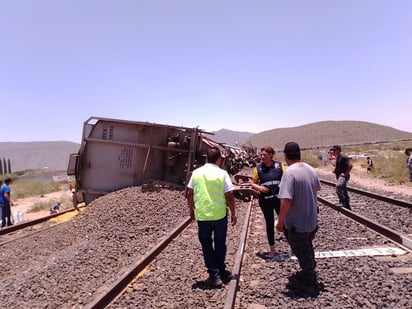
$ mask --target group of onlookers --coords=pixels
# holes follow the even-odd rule
[[[275,246],[275,229],[284,234],[290,246],[292,252],[297,258],[301,270],[290,276],[287,286],[289,290],[295,290],[303,293],[311,297],[316,296],[323,287],[318,281],[316,273],[316,264],[313,245],[313,240],[318,229],[318,216],[317,193],[321,187],[317,174],[311,166],[301,161],[301,153],[299,145],[294,142],[289,142],[284,147],[283,154],[286,165],[280,161],[274,160],[275,150],[269,146],[261,147],[260,152],[260,161],[253,170],[251,187],[259,194],[259,205],[264,217],[266,228],[266,234],[269,246],[269,251],[255,254],[267,261],[284,261],[284,255],[278,253]],[[225,261],[226,249],[226,241],[229,207],[232,226],[237,222],[235,202],[232,194],[234,187],[227,172],[220,168],[222,161],[222,154],[218,148],[210,148],[207,154],[207,163],[193,172],[187,187],[187,195],[190,217],[197,220],[198,228],[198,235],[202,249],[204,260],[209,276],[204,283],[210,287],[219,287],[231,280],[231,272],[226,269]],[[342,153],[341,145],[335,145],[330,148],[330,153],[336,161],[333,172],[336,177],[336,193],[340,203],[335,205],[351,210],[347,186],[353,166],[350,157]],[[407,164],[412,182],[412,148],[407,148],[405,153],[408,157]],[[371,171],[373,167],[373,160],[368,156],[367,161],[367,170]]]
[[[284,233],[293,253],[297,257],[301,270],[289,277],[288,289],[300,292],[312,296],[316,296],[321,286],[317,280],[315,255],[313,245],[313,240],[318,229],[318,216],[317,193],[320,189],[320,181],[314,169],[309,165],[301,161],[301,153],[299,145],[293,141],[284,145],[283,153],[287,168],[282,162],[273,160],[275,152],[273,148],[268,146],[261,148],[260,157],[261,161],[253,171],[252,182],[253,189],[259,192],[259,204],[264,216],[270,252],[262,253],[261,257],[268,260],[281,261],[282,257],[276,252],[274,234],[274,229]],[[197,220],[198,228],[198,236],[202,249],[204,261],[209,277],[205,280],[205,284],[210,287],[219,287],[231,280],[231,272],[226,269],[225,261],[228,209],[229,207],[232,226],[237,223],[235,201],[232,194],[234,187],[227,172],[219,167],[222,161],[222,154],[218,148],[210,148],[207,153],[207,163],[201,167],[194,170],[187,186],[187,195],[190,217]],[[276,223],[274,212],[278,215]]]

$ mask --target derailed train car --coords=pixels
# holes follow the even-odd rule
[[[130,121],[105,118],[91,117],[84,122],[82,138],[79,152],[70,156],[67,174],[75,176],[76,182],[74,196],[74,203],[89,203],[99,196],[127,187],[141,185],[152,182],[163,183],[183,189],[194,169],[204,164],[206,159],[205,154],[210,147],[218,147],[226,157],[223,163],[223,168],[230,169],[230,165],[233,160],[231,155],[230,146],[226,146],[207,137],[208,133],[196,128],[189,128],[144,122]]]

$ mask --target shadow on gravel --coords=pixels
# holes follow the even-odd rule
[[[316,295],[306,293],[302,291],[296,290],[289,290],[285,292],[282,292],[285,296],[295,300],[303,298],[316,298],[320,295],[319,294],[318,292]]]
[[[255,255],[260,258],[266,261],[267,262],[283,262],[288,260],[293,256],[287,252],[278,252],[273,256],[271,256],[269,252],[257,252]]]
[[[326,290],[323,283],[319,282],[316,283],[315,286],[308,286],[298,282],[294,279],[294,275],[293,275],[288,278],[289,282],[286,286],[288,290],[286,292],[282,292],[284,295],[292,299],[309,298],[317,298],[320,294],[322,292],[326,291]]]

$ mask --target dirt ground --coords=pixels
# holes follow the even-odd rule
[[[374,177],[367,173],[366,169],[359,167],[361,166],[354,165],[350,178],[348,185],[353,187],[358,184],[365,188],[376,189],[386,191],[389,193],[397,194],[401,194],[412,197],[412,187],[407,185],[403,185],[393,184],[387,182],[381,179],[374,178]],[[320,177],[323,175],[332,175],[332,166],[328,166],[316,169]]]
[[[49,215],[49,210],[40,211],[36,212],[29,212],[30,208],[36,203],[41,202],[49,202],[50,208],[54,202],[61,200],[70,200],[71,196],[71,192],[68,190],[62,190],[45,195],[40,197],[40,196],[14,200],[12,194],[12,201],[14,205],[11,208],[12,214],[15,222],[32,220]],[[62,208],[67,208],[72,205],[62,205]],[[20,216],[16,215],[20,211]]]

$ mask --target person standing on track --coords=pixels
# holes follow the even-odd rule
[[[252,184],[253,189],[259,192],[259,205],[263,213],[266,225],[266,233],[270,251],[267,253],[258,253],[257,255],[267,260],[270,260],[274,258],[276,254],[275,245],[275,220],[274,211],[279,217],[280,207],[280,201],[278,197],[280,181],[282,177],[284,169],[282,162],[273,160],[273,156],[275,155],[275,150],[269,146],[265,146],[260,149],[260,156],[261,162],[253,169]]]
[[[406,148],[405,153],[405,155],[407,155],[406,167],[410,170],[409,171],[410,176],[409,181],[412,182],[412,148]]]
[[[11,221],[11,207],[13,204],[11,201],[11,191],[9,186],[12,182],[12,178],[6,178],[0,188],[0,203],[2,216],[1,229],[2,227],[14,225]]]
[[[187,186],[187,200],[191,218],[197,220],[198,226],[198,236],[202,249],[204,260],[209,276],[205,282],[208,287],[221,287],[223,283],[228,283],[231,279],[231,275],[230,271],[226,270],[225,260],[227,248],[226,246],[227,228],[228,223],[227,206],[230,210],[232,227],[237,222],[235,206],[235,202],[233,194],[234,187],[227,171],[220,168],[222,161],[222,156],[220,150],[215,147],[211,147],[207,152],[207,162],[201,167],[194,170]]]
[[[319,178],[313,168],[309,165],[301,161],[300,147],[297,143],[289,142],[284,146],[284,154],[285,160],[288,166],[283,174],[280,186],[279,198],[281,199],[281,204],[280,213],[276,227],[277,230],[284,233],[293,253],[297,257],[301,270],[290,277],[287,287],[291,290],[296,290],[305,293],[312,297],[318,294],[318,285],[316,273],[316,264],[313,244],[313,240],[318,229],[318,214],[317,193],[321,187]]]
[[[350,200],[347,189],[347,183],[350,178],[350,172],[353,166],[349,157],[341,153],[341,148],[339,145],[335,145],[331,148],[336,158],[335,168],[333,172],[336,176],[337,181],[336,184],[336,193],[339,199],[338,206],[344,207],[350,210],[351,209],[350,204]]]

